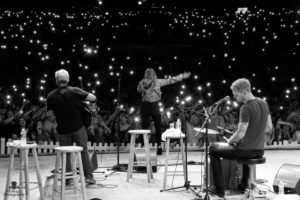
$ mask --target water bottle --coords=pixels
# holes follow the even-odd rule
[[[170,129],[174,129],[175,127],[174,128],[174,123],[170,123]]]
[[[180,118],[178,118],[176,123],[176,127],[177,129],[181,129],[181,123]]]
[[[22,127],[21,131],[20,135],[21,133],[21,145],[26,145],[27,143],[26,139],[27,140],[26,132],[27,133],[24,127],[23,129]]]
[[[283,181],[280,181],[279,184],[278,189],[279,187],[278,192],[279,195],[284,195],[284,185]]]

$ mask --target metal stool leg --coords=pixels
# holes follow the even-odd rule
[[[147,135],[148,134],[143,134],[144,142],[145,152],[146,160],[147,176],[148,181],[149,183],[152,175],[150,167],[151,168],[152,168],[151,165],[150,157],[149,146],[149,141]]]
[[[182,156],[183,169],[184,177],[184,182],[186,179],[187,174],[186,167],[186,161],[184,149],[184,145],[183,138],[180,138],[180,144],[181,148],[180,146],[181,150]]]
[[[149,141],[149,136],[147,133],[146,136],[148,143],[148,145],[149,149],[148,147],[149,151],[149,157],[150,171],[150,178],[153,179],[153,172],[151,160],[150,144]]]
[[[60,167],[61,154],[62,153],[58,152],[56,154],[56,160],[55,169],[54,180],[53,187],[52,200],[56,200],[58,198],[55,198],[55,195],[58,189],[57,186],[58,181],[59,165]]]
[[[134,157],[135,141],[136,137],[135,134],[131,134],[130,150],[129,155],[128,169],[127,176],[127,183],[131,177],[132,179],[133,167]]]
[[[83,198],[83,200],[87,200],[87,195],[85,185],[85,181],[84,177],[83,168],[81,156],[81,152],[76,152],[78,160],[79,165],[79,169],[81,182],[81,186]]]
[[[30,200],[29,182],[29,178],[28,165],[29,165],[28,160],[28,149],[21,150],[23,151],[23,154],[25,162],[24,168],[25,174],[25,185],[26,195],[25,193],[26,197],[26,200]]]
[[[11,180],[11,170],[13,169],[14,161],[14,149],[10,148],[10,154],[9,167],[8,171],[7,176],[6,186],[4,196],[4,200],[7,200],[8,199],[8,195],[9,187]]]
[[[20,193],[19,199],[22,200],[23,200],[23,197],[25,193],[24,192],[23,174],[24,166],[23,156],[23,152],[24,151],[20,150],[19,155],[19,163],[20,161],[19,166],[20,166],[19,175],[19,188],[20,192],[19,195]]]
[[[75,194],[77,193],[77,182],[78,184],[77,179],[76,175],[77,177],[76,164],[76,156],[75,154],[77,153],[72,152],[71,155],[71,169],[73,178],[72,178],[74,185],[73,189]]]
[[[247,199],[255,199],[254,192],[254,185],[253,185],[256,181],[256,165],[254,164],[250,164],[248,165],[250,170],[249,175],[249,177],[247,185],[248,185],[246,191],[244,195],[246,198]]]
[[[61,200],[65,200],[65,185],[66,169],[66,154],[64,151],[62,154],[62,164],[61,179]]]
[[[40,171],[38,159],[37,155],[36,148],[33,148],[32,150],[34,158],[35,165],[36,169],[36,172],[38,184],[40,195],[40,200],[44,200],[44,194],[42,181]]]
[[[165,163],[164,175],[163,184],[163,190],[166,189],[167,176],[168,170],[168,164],[169,154],[170,138],[167,138],[166,144],[166,148]]]

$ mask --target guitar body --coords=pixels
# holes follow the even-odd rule
[[[82,110],[82,115],[85,127],[87,128],[90,127],[90,126],[95,124],[95,121],[94,123],[93,118],[97,118],[96,107],[97,106],[93,103],[87,102],[88,101],[83,101],[82,104],[83,109],[82,107],[83,112]]]

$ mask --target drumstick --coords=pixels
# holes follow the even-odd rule
[[[217,127],[217,128],[225,131],[225,132],[233,135],[234,133],[222,127],[218,126]]]

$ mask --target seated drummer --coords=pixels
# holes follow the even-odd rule
[[[224,180],[220,158],[223,158],[231,160],[244,159],[259,158],[263,156],[264,154],[265,139],[266,133],[272,130],[272,123],[268,104],[262,99],[254,96],[251,91],[251,86],[249,80],[242,78],[232,82],[231,89],[234,97],[238,102],[243,103],[240,109],[238,128],[236,132],[230,137],[225,147],[222,144],[222,148],[218,148],[218,145],[213,145],[209,148],[212,170],[213,178],[215,185],[215,194],[222,198],[225,196],[225,191]],[[240,185],[239,183],[239,188],[243,193],[248,183],[250,169],[249,169],[248,165],[243,165],[243,175]]]

